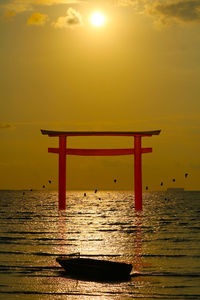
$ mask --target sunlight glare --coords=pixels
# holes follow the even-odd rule
[[[99,12],[94,12],[96,13],[93,13],[90,19],[91,23],[95,26],[98,27],[103,25],[105,21],[105,18],[103,14]]]

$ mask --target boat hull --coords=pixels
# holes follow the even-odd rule
[[[55,260],[65,269],[65,271],[67,274],[77,278],[83,279],[96,280],[106,280],[104,281],[113,280],[126,280],[130,278],[130,273],[132,269],[132,265],[123,263],[107,261],[105,260],[98,260],[86,258],[73,258],[59,257]]]

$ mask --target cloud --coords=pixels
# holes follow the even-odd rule
[[[3,16],[4,20],[8,21],[12,21],[14,17],[16,14],[16,12],[12,11],[8,11],[4,13]]]
[[[13,125],[9,123],[0,123],[0,129],[12,129],[13,127]]]
[[[67,4],[78,3],[81,1],[75,0],[28,0],[26,1],[33,3],[31,4],[42,5],[48,5],[63,4]]]
[[[66,16],[62,17],[59,17],[56,22],[53,22],[52,25],[56,28],[65,28],[71,26],[79,26],[83,24],[81,14],[71,7],[67,9]]]
[[[135,5],[135,2],[137,1],[129,0],[118,0],[117,3],[118,6],[131,6]]]
[[[27,20],[27,24],[30,25],[39,25],[39,26],[43,25],[47,22],[48,18],[49,17],[45,14],[41,14],[40,12],[35,12],[37,13],[32,14],[30,18]]]
[[[34,6],[49,6],[61,4],[73,4],[82,2],[83,1],[75,0],[10,0],[8,4],[2,5],[5,11],[5,13],[13,12],[16,13],[21,13],[26,11],[30,11],[34,9]]]
[[[173,1],[169,0],[171,1],[155,1],[151,4],[146,6],[146,12],[150,15],[156,18],[158,23],[165,25],[167,25],[171,23],[200,23],[200,0],[177,0]]]
[[[154,18],[156,23],[160,25],[168,25],[176,23],[183,24],[200,24],[200,0],[116,0],[106,0],[111,4],[119,6],[131,6],[139,12],[143,13]],[[28,11],[32,11],[40,6],[48,6],[68,4],[69,5],[79,3],[85,3],[94,2],[91,0],[25,0],[8,0],[8,3],[2,5],[5,11],[4,18],[9,21],[15,16],[13,15],[20,13]],[[68,12],[67,16],[60,17],[52,24],[57,28],[64,28],[70,25],[82,25],[80,14],[74,11]]]

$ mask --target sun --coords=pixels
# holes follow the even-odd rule
[[[100,12],[94,12],[91,17],[90,20],[93,25],[97,27],[103,26],[102,25],[105,23],[105,19],[104,15]]]

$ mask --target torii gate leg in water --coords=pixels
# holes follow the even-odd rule
[[[66,136],[59,136],[59,190],[58,194],[59,192],[58,198],[59,196],[59,209],[61,210],[65,210],[66,208]]]
[[[134,178],[135,196],[135,210],[142,210],[142,155],[141,140],[141,136],[135,136],[134,139]]]

